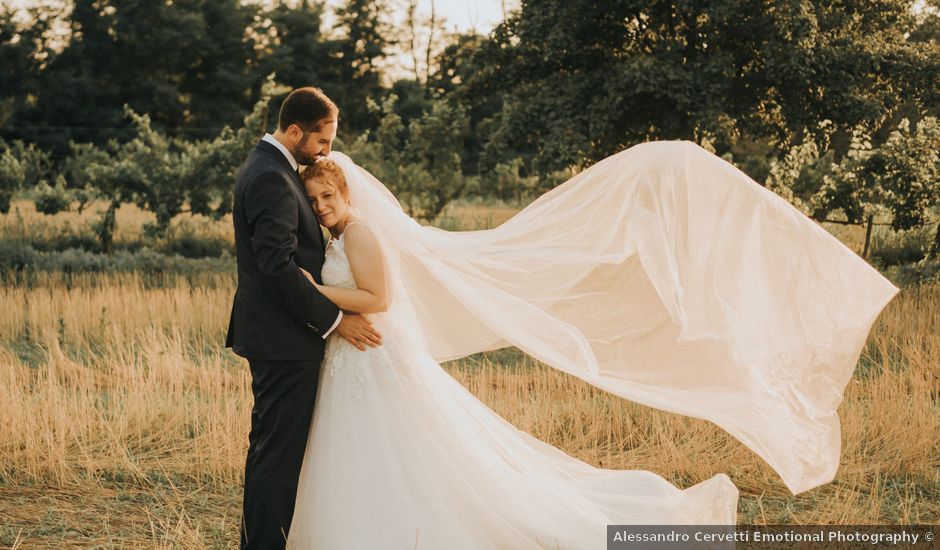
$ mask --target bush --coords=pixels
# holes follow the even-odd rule
[[[165,246],[161,248],[162,252],[173,255],[177,255],[187,258],[205,258],[209,257],[216,258],[220,257],[228,253],[231,244],[220,239],[211,239],[201,238],[194,235],[184,235],[175,239],[168,241]]]
[[[14,192],[24,187],[33,187],[48,172],[49,160],[48,154],[36,148],[34,144],[25,145],[22,141],[14,141],[11,145],[0,140],[0,213],[8,213]]]
[[[65,250],[38,254],[35,263],[29,267],[36,271],[59,271],[69,273],[75,273],[90,272],[99,273],[107,270],[108,264],[106,256],[78,248],[70,248]]]
[[[406,127],[394,108],[397,97],[390,93],[381,105],[369,99],[369,110],[380,118],[379,126],[372,132],[366,132],[344,147],[346,153],[357,163],[374,175],[393,192],[407,213],[413,217],[428,221],[435,219],[449,202],[462,196],[469,179],[462,174],[460,157],[469,122],[463,109],[440,100],[434,102],[430,111],[412,120]]]
[[[80,233],[62,230],[50,240],[39,240],[31,242],[30,245],[39,252],[60,252],[72,249],[78,249],[98,253],[102,251],[99,243],[93,234],[88,232]]]
[[[21,241],[9,240],[2,240],[0,243],[0,271],[16,271],[24,269],[30,266],[35,262],[38,255],[35,249],[31,246]]]
[[[918,286],[928,284],[940,283],[940,261],[922,261],[917,263],[900,266],[890,269],[888,273],[889,277],[899,286],[903,287]]]
[[[536,175],[522,176],[520,171],[524,163],[520,157],[510,161],[497,164],[481,178],[481,195],[490,196],[503,200],[514,200],[518,201],[529,195],[539,187],[539,177]]]
[[[190,275],[201,273],[230,273],[235,271],[235,261],[230,257],[188,259],[178,255],[169,255],[147,248],[143,248],[136,252],[118,251],[110,255],[77,248],[45,252],[34,249],[31,245],[13,241],[0,241],[0,271],[7,280],[12,275],[25,272],[100,273],[121,272],[134,272],[149,275],[171,274]]]
[[[172,256],[176,255],[186,258],[217,258],[234,254],[234,245],[231,240],[213,230],[211,222],[201,216],[178,220],[180,221],[162,232],[158,227],[148,224],[144,229],[145,235],[149,234],[158,244],[155,248],[161,253]]]
[[[873,238],[871,260],[875,265],[882,269],[889,267],[917,263],[924,259],[932,238],[932,227],[925,226],[920,228],[904,231],[892,231],[884,236],[878,236],[877,231]]]
[[[14,155],[10,149],[5,149],[0,152],[0,213],[5,213],[9,212],[12,198],[15,192],[20,189],[25,178],[25,165],[18,159]]]
[[[48,215],[53,215],[62,211],[68,210],[72,200],[69,192],[66,188],[64,177],[59,175],[54,186],[50,186],[45,180],[40,181],[36,188],[36,197],[34,201],[36,210],[41,213]]]
[[[909,241],[901,244],[895,245],[884,246],[873,251],[871,256],[872,262],[881,268],[892,266],[910,264],[918,262],[925,258],[925,254],[920,244]]]

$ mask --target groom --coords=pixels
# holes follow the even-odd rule
[[[238,279],[226,343],[237,354],[248,360],[252,377],[253,406],[245,471],[241,549],[283,548],[292,518],[299,476],[315,402],[320,364],[324,354],[325,338],[334,331],[360,349],[381,344],[381,337],[364,316],[342,312],[305,279],[301,267],[314,275],[319,283],[324,256],[323,236],[298,174],[299,164],[312,164],[318,157],[328,155],[337,131],[338,108],[320,89],[305,86],[290,93],[280,107],[277,132],[263,136],[241,167],[235,186],[233,213]]]

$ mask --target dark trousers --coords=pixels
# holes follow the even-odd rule
[[[249,359],[254,400],[245,471],[243,505],[243,519],[241,527],[241,546],[242,550],[284,548],[293,515],[299,475],[304,455],[316,397],[320,361],[266,361]]]

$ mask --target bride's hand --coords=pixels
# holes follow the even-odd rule
[[[311,273],[306,270],[303,268],[299,268],[303,274],[310,282],[312,284],[318,289],[322,286],[316,282]]]

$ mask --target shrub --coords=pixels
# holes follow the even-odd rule
[[[68,210],[72,200],[69,192],[66,188],[65,180],[63,176],[59,175],[54,186],[50,186],[45,180],[40,181],[36,188],[35,208],[38,212],[49,215],[53,215],[62,211]]]
[[[924,259],[930,243],[932,227],[924,227],[903,231],[891,231],[881,235],[877,231],[873,239],[871,258],[872,262],[880,268],[916,263]]]
[[[0,271],[3,275],[3,279],[8,281],[10,276],[25,272],[99,273],[120,272],[133,272],[149,275],[173,274],[178,275],[193,275],[201,273],[234,273],[235,265],[233,258],[227,255],[217,258],[188,258],[178,255],[167,255],[149,248],[143,248],[136,252],[121,250],[109,255],[78,248],[72,248],[45,252],[34,249],[31,245],[11,240],[2,240],[0,244]]]
[[[14,155],[10,149],[4,149],[0,154],[0,213],[5,213],[9,212],[12,198],[15,192],[20,189],[25,178],[25,165],[18,159]]]
[[[9,271],[21,270],[31,265],[35,262],[38,255],[35,249],[22,241],[10,240],[0,240],[0,270],[4,271],[11,270]]]
[[[923,285],[928,284],[940,283],[940,261],[923,261],[896,267],[889,270],[889,275],[899,286],[906,287]]]
[[[201,237],[190,234],[185,234],[167,241],[168,242],[160,250],[166,254],[177,255],[190,259],[197,258],[204,258],[208,257],[217,258],[223,256],[228,252],[232,245],[224,240]]]

